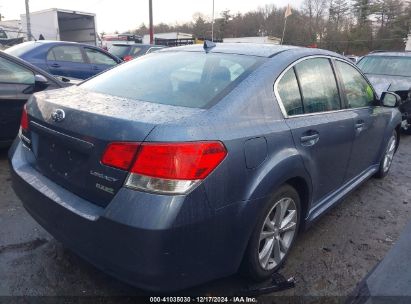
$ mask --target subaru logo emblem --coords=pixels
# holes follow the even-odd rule
[[[65,114],[64,110],[60,109],[56,109],[52,114],[51,117],[54,122],[60,122],[65,119]]]

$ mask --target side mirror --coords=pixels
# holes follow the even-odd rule
[[[393,92],[383,92],[381,96],[381,102],[384,107],[392,107],[390,108],[398,107],[401,103],[401,97],[397,94]]]
[[[45,89],[49,86],[49,82],[47,78],[42,75],[37,74],[35,75],[34,76],[34,84],[31,85],[24,90],[23,91],[24,94],[32,94],[41,91]]]
[[[37,74],[33,77],[35,77],[34,92],[36,92],[46,89],[49,84],[48,79],[42,75]]]

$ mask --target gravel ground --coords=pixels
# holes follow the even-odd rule
[[[384,180],[371,179],[350,195],[338,206],[324,216],[308,231],[300,235],[284,267],[280,272],[287,277],[293,276],[296,280],[296,287],[275,295],[322,296],[346,296],[354,289],[356,285],[384,256],[398,238],[402,230],[411,217],[411,137],[403,136],[400,148],[390,173]],[[35,295],[52,296],[120,296],[139,295],[141,291],[120,282],[106,275],[88,264],[57,242],[29,216],[11,188],[11,184],[6,151],[0,151],[0,296],[31,296]],[[218,280],[181,293],[184,294],[236,294],[247,284],[238,276]]]

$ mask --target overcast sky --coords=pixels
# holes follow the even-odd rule
[[[98,33],[103,31],[110,33],[116,30],[121,32],[136,28],[143,22],[148,24],[148,0],[30,0],[30,10],[35,11],[52,8],[58,8],[88,12],[97,14],[97,23]],[[193,14],[200,12],[207,16],[211,16],[212,12],[212,0],[153,0],[154,22],[156,24],[161,22],[168,23],[181,23],[192,20]],[[280,7],[285,6],[289,3],[293,6],[299,6],[303,0],[215,0],[215,8],[216,14],[226,9],[236,12],[246,12],[268,4],[274,4]],[[19,15],[25,13],[24,0],[0,0],[0,13],[5,17],[4,20],[16,19],[20,19]]]

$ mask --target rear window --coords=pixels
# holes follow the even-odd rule
[[[214,104],[223,97],[252,72],[257,66],[263,62],[263,58],[243,55],[191,52],[169,52],[165,53],[153,53],[121,65],[83,83],[80,87],[96,92],[127,98],[162,104],[195,108],[208,108]]]
[[[127,55],[128,55],[130,48],[130,46],[126,45],[113,45],[109,50],[110,53],[120,58],[122,58]]]
[[[369,56],[363,58],[358,64],[359,68],[366,74],[391,75],[398,76],[411,77],[411,56]]]
[[[14,56],[19,57],[24,54],[30,51],[38,46],[39,45],[33,42],[24,42],[26,43],[21,43],[16,45],[9,48],[4,51],[5,52]]]

